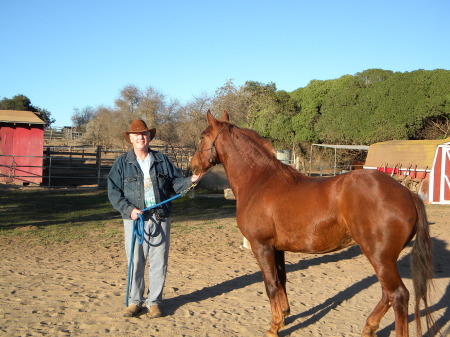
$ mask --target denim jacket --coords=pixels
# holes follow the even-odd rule
[[[120,212],[123,219],[130,219],[131,212],[135,208],[142,210],[145,208],[144,203],[144,175],[135,157],[133,149],[117,158],[108,176],[108,197],[113,207]],[[179,193],[187,189],[191,184],[191,179],[182,177],[179,172],[165,155],[156,151],[150,150],[149,153],[151,160],[150,175],[154,188],[156,203],[159,203],[170,198],[170,193],[173,192]],[[154,209],[159,217],[167,217],[170,215],[172,204],[168,202]]]

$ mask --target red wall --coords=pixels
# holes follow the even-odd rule
[[[433,192],[432,201],[435,202],[439,202],[440,200],[440,195],[441,179],[442,175],[441,171],[442,153],[442,148],[438,147],[437,149],[436,158],[434,165],[434,177]]]
[[[434,178],[433,189],[432,202],[440,202],[442,203],[450,201],[450,189],[448,180],[447,180],[450,175],[450,164],[449,151],[448,147],[444,146],[438,146],[436,156],[434,164]],[[443,189],[442,194],[443,200],[441,197],[441,189]],[[443,167],[445,171],[442,170]]]
[[[12,172],[16,177],[13,182],[22,182],[41,183],[43,171],[42,164],[44,134],[43,125],[37,125],[27,126],[19,124],[15,126],[4,123],[0,123],[0,155],[0,170],[1,174],[0,181],[12,181],[8,178]],[[15,163],[15,170],[11,171],[10,166]],[[20,157],[22,156],[37,156],[35,157]],[[14,155],[14,157],[6,156],[7,155]]]

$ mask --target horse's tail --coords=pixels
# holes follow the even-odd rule
[[[428,306],[430,289],[432,281],[433,271],[433,265],[431,247],[431,242],[429,230],[429,225],[424,204],[417,194],[411,192],[417,212],[418,218],[416,225],[416,234],[415,239],[411,253],[411,264],[412,278],[415,296],[415,313],[414,313],[417,331],[417,336],[422,336],[422,327],[420,313],[420,302],[423,301],[425,309],[425,314],[428,331],[430,332],[434,324],[434,320]]]

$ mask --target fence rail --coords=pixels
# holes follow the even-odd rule
[[[66,146],[49,146],[44,149],[43,156],[26,156],[0,155],[0,182],[12,184],[21,184],[25,186],[60,187],[78,187],[80,186],[98,188],[106,188],[107,176],[113,164],[119,155],[125,152],[124,150],[104,149],[102,147]],[[180,147],[164,146],[152,146],[152,148],[166,154],[177,168],[186,176],[189,167],[189,163],[194,151],[193,149]]]
[[[21,184],[25,186],[58,187],[81,187],[106,188],[108,174],[116,158],[126,151],[119,149],[105,149],[100,146],[80,146],[54,145],[52,146],[45,146],[43,156],[24,156],[0,155],[0,182],[11,184]],[[152,149],[166,154],[183,175],[187,175],[189,168],[189,163],[194,153],[194,149],[184,147],[153,145]],[[303,173],[314,176],[331,176],[355,169],[361,169],[361,165],[348,164],[344,165],[327,166],[323,165],[313,166],[310,172]]]

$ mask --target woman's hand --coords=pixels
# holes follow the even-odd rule
[[[140,210],[136,208],[131,212],[130,217],[134,220],[138,220],[139,218],[139,214],[143,214],[144,213]]]

